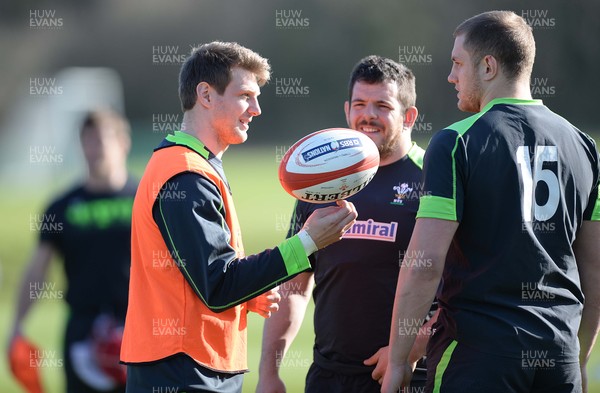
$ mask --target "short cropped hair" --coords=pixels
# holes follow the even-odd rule
[[[80,129],[80,135],[82,135],[91,129],[98,129],[102,127],[113,127],[119,134],[130,135],[131,132],[130,125],[126,118],[120,114],[112,110],[106,109],[100,109],[96,110],[92,110],[85,114]]]
[[[183,111],[191,110],[197,100],[196,87],[200,82],[205,82],[212,86],[221,96],[231,80],[231,69],[236,66],[256,74],[258,85],[263,86],[270,78],[270,66],[267,60],[255,52],[234,42],[222,42],[216,41],[193,48],[190,55],[183,64],[179,76],[179,95]]]
[[[478,64],[486,55],[491,55],[499,62],[506,77],[513,80],[522,77],[530,78],[533,66],[535,54],[535,42],[531,27],[527,23],[524,18],[511,11],[490,11],[472,17],[461,23],[454,32],[454,37],[465,35],[464,44],[465,49],[471,54],[474,64]]]
[[[363,82],[369,84],[375,84],[387,82],[395,82],[398,88],[398,100],[404,109],[415,105],[416,101],[416,85],[415,77],[411,70],[407,67],[390,59],[375,55],[371,55],[362,59],[354,66],[349,83],[349,101],[352,101],[353,88],[356,82]]]

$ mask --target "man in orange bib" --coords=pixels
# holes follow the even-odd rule
[[[343,200],[335,206],[317,210],[307,221],[302,231],[273,248],[248,257],[244,256],[240,230],[230,189],[222,167],[221,157],[230,145],[244,143],[251,119],[261,114],[258,98],[260,87],[269,80],[270,67],[267,61],[256,53],[235,43],[212,42],[194,49],[180,71],[179,93],[184,113],[182,130],[168,136],[155,150],[147,166],[135,198],[132,216],[132,259],[129,302],[120,359],[128,365],[127,392],[173,391],[184,392],[241,392],[243,373],[247,372],[246,355],[246,313],[251,310],[267,317],[278,308],[279,295],[274,288],[280,283],[309,268],[308,255],[340,239],[356,218],[355,206]]]

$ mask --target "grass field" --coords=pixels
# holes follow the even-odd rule
[[[246,252],[253,253],[275,245],[284,238],[287,224],[289,220],[293,201],[280,187],[277,180],[276,151],[272,150],[257,150],[246,147],[232,147],[226,154],[224,163],[233,191],[242,227]],[[47,202],[67,180],[62,179],[48,189],[40,190],[26,190],[10,199],[5,193],[0,199],[2,223],[0,227],[0,308],[2,315],[0,322],[0,335],[3,353],[6,353],[7,336],[14,314],[16,289],[37,236],[29,227],[30,214],[40,213]],[[26,321],[26,333],[56,362],[50,362],[50,366],[43,369],[43,380],[48,393],[57,393],[64,391],[64,384],[61,366],[61,340],[66,308],[60,300],[45,300],[36,305]],[[303,391],[304,377],[312,358],[312,305],[306,316],[302,330],[282,368],[282,376],[288,387],[288,391],[293,393]],[[251,314],[249,326],[249,359],[251,371],[245,379],[244,392],[253,392],[257,381],[257,369],[260,353],[263,319]],[[0,393],[14,393],[22,391],[11,378],[5,355],[0,360]],[[589,371],[591,383],[590,392],[600,392],[600,350],[596,350]],[[64,288],[60,263],[54,263],[48,281],[56,284],[58,291]],[[143,166],[139,161],[131,165],[135,173],[141,173]]]

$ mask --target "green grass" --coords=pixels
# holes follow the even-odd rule
[[[226,153],[224,166],[233,190],[247,254],[258,252],[274,246],[284,238],[294,201],[280,187],[277,178],[277,165],[274,150],[255,150],[251,148],[235,146]],[[23,190],[12,195],[3,194],[0,198],[2,224],[0,229],[0,307],[3,316],[0,322],[1,349],[6,353],[7,336],[14,316],[16,289],[36,240],[36,235],[29,227],[29,215],[40,213],[47,202],[65,183],[67,179],[58,179],[51,190]],[[39,303],[32,310],[26,321],[26,333],[43,349],[55,352],[57,357],[62,358],[61,344],[66,308],[60,300],[48,300]],[[281,374],[290,392],[303,391],[305,374],[312,359],[312,315],[313,309],[311,305],[307,314],[299,336],[292,346],[289,359],[282,368]],[[251,313],[248,327],[250,373],[245,377],[244,392],[253,392],[256,385],[262,333],[263,319]],[[43,369],[43,381],[49,393],[62,392],[64,388],[62,369],[56,367]],[[11,378],[5,356],[0,358],[0,393],[16,393],[22,391]],[[590,392],[600,391],[600,349],[594,352],[589,371]],[[49,281],[57,283],[58,288],[64,288],[60,263],[53,263]],[[131,165],[135,173],[141,173],[145,163],[135,162]]]

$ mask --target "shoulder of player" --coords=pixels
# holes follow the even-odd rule
[[[420,170],[422,170],[423,166],[423,162],[425,153],[425,149],[424,149],[419,146],[414,142],[413,143],[407,154],[408,159]]]
[[[126,194],[130,194],[135,195],[135,193],[138,187],[140,182],[139,178],[131,174],[128,174],[127,180],[125,185],[122,191]]]
[[[497,117],[504,116],[506,106],[519,108],[532,107],[543,108],[548,109],[536,101],[518,101],[523,103],[523,105],[515,105],[519,104],[513,100],[507,99],[495,99],[486,105],[481,111],[470,116],[464,119],[451,124],[444,129],[453,131],[461,136],[478,128],[496,124],[497,122]]]
[[[568,120],[562,116],[553,111],[549,107],[543,106],[552,116],[555,116],[556,121],[563,123],[561,127],[563,129],[567,129],[576,133],[590,149],[597,149],[597,145],[595,141],[591,136],[574,125]]]
[[[85,199],[85,192],[84,185],[80,183],[77,183],[61,193],[51,198],[49,203],[45,204],[44,214],[56,214],[63,215],[67,208],[73,201]]]
[[[482,130],[488,131],[501,128],[504,123],[501,119],[509,113],[514,113],[514,111],[527,110],[545,111],[556,116],[558,118],[562,118],[553,112],[539,100],[524,100],[505,98],[499,98],[493,100],[486,105],[481,111],[454,123],[445,128],[445,130],[451,130],[463,136],[468,132],[471,136],[473,131]],[[567,123],[569,122],[563,119]]]
[[[448,127],[438,131],[434,134],[429,143],[426,150],[426,154],[435,148],[439,148],[444,146],[451,149],[456,145],[458,139],[462,138],[462,134],[458,131],[452,128]]]
[[[447,145],[452,149],[460,139],[466,144],[468,139],[469,141],[473,135],[483,135],[477,131],[484,130],[486,134],[493,128],[498,119],[492,119],[493,115],[490,116],[490,111],[486,110],[475,114],[464,119],[456,122],[435,133],[432,138],[428,146],[427,151],[433,146]]]
[[[84,197],[85,193],[85,189],[83,184],[79,183],[73,185],[68,189],[59,194],[51,199],[49,206],[54,206],[65,205],[69,203],[73,199],[80,199]]]
[[[464,119],[456,122],[448,126],[444,129],[439,132],[442,133],[450,133],[454,135],[458,134],[459,137],[463,135],[473,128],[474,124],[480,120],[486,112],[480,112]]]
[[[202,199],[212,199],[207,196],[216,197],[222,199],[221,191],[218,185],[211,179],[199,173],[191,172],[183,172],[175,175],[168,179],[162,188],[166,190],[185,191],[184,196],[187,200],[187,195],[194,196],[202,196]],[[190,197],[191,201],[196,198]]]

